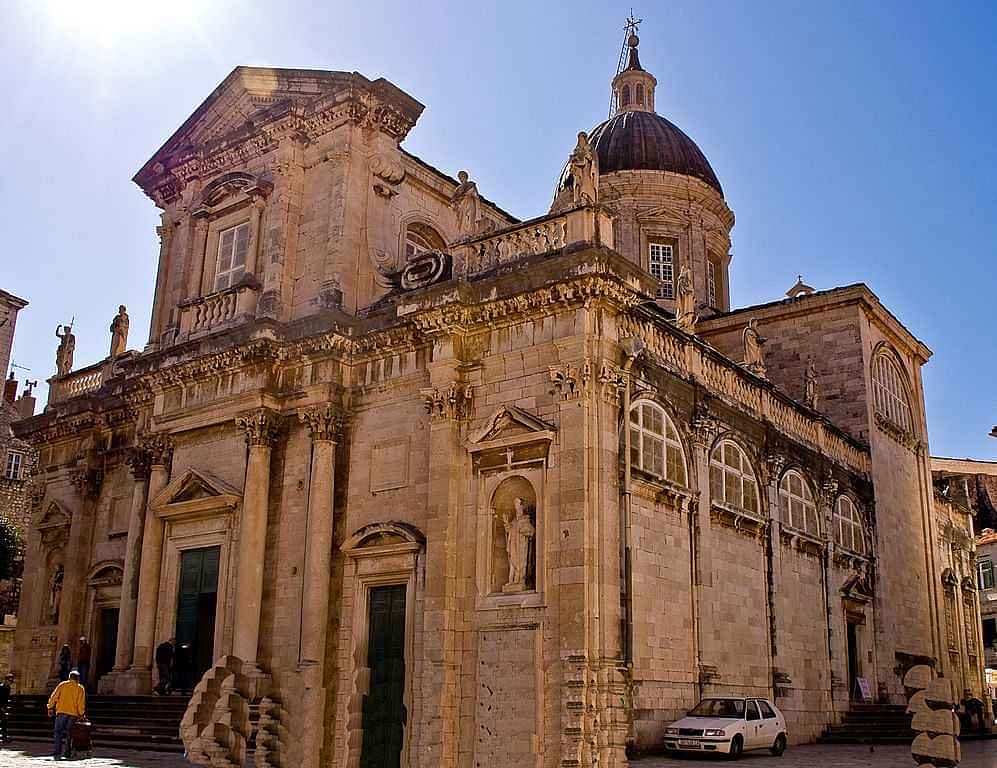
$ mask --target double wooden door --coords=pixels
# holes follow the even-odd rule
[[[175,633],[174,686],[181,690],[191,690],[213,663],[213,652],[220,550],[219,546],[182,551]]]
[[[361,768],[400,768],[404,729],[407,717],[404,701],[405,668],[404,664],[406,588],[401,585],[372,588],[370,592],[368,645],[368,666],[370,670],[370,686],[363,705],[363,737],[360,764]]]

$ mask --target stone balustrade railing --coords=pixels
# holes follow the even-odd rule
[[[110,374],[110,361],[103,361],[79,370],[71,372],[62,377],[54,377],[49,380],[48,403],[49,405],[93,392],[99,389]]]
[[[791,438],[818,451],[832,460],[858,473],[868,474],[870,470],[869,451],[853,441],[826,420],[780,392],[772,385],[760,380],[739,365],[714,352],[706,345],[659,321],[641,317],[639,311],[618,318],[619,338],[638,337],[645,342],[647,354],[658,364],[683,377],[699,380],[726,402],[758,419],[767,421]]]
[[[455,276],[470,277],[486,273],[496,268],[519,261],[526,257],[561,252],[566,246],[577,243],[599,244],[613,248],[612,220],[605,212],[593,207],[584,207],[557,214],[553,214],[529,220],[496,232],[479,235],[455,244],[452,249]]]
[[[243,284],[200,297],[189,299],[180,304],[180,339],[186,339],[193,335],[200,335],[238,322],[245,318],[255,316],[255,312],[259,289],[254,284]]]

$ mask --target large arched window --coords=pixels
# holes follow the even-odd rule
[[[835,543],[840,547],[859,554],[866,554],[866,547],[862,519],[855,505],[849,496],[843,495],[837,499],[834,509],[834,531]]]
[[[759,510],[757,482],[749,461],[743,450],[731,440],[723,440],[715,448],[712,454],[710,464],[711,500],[758,514]]]
[[[637,105],[642,107],[645,106],[644,95],[645,97],[644,87],[642,83],[638,83],[635,89],[636,97],[636,101]]]
[[[640,400],[631,407],[630,418],[631,464],[640,470],[683,486],[688,485],[684,457],[678,433],[672,421],[662,407],[649,400]]]
[[[795,470],[789,470],[784,474],[779,486],[779,494],[782,520],[786,525],[814,536],[818,536],[820,532],[819,520],[816,506],[809,484],[802,474]]]
[[[624,85],[621,90],[622,95],[621,99],[623,107],[629,106],[631,102],[631,93],[629,85]]]
[[[405,261],[409,261],[421,254],[432,251],[442,251],[446,247],[442,238],[433,228],[421,223],[412,223],[405,228]]]
[[[872,372],[874,406],[877,413],[891,424],[906,434],[912,434],[914,430],[909,397],[906,382],[906,377],[892,355],[883,348],[873,357]]]

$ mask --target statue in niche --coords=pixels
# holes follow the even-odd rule
[[[118,313],[112,321],[110,328],[111,336],[110,357],[115,358],[126,352],[127,339],[130,320],[124,305],[119,305],[119,309]]]
[[[677,305],[676,312],[676,324],[682,331],[692,332],[697,320],[695,309],[695,300],[691,270],[686,266],[681,269],[676,282]]]
[[[469,174],[463,170],[458,173],[459,183],[451,198],[451,205],[456,209],[457,221],[458,239],[470,236],[476,233],[476,229],[480,207],[480,200],[475,182],[469,180]]]
[[[569,159],[569,163],[572,180],[572,196],[574,205],[589,205],[597,203],[598,191],[598,160],[587,138],[587,134],[583,131],[578,133],[577,144]]]
[[[805,375],[805,403],[810,408],[816,410],[818,406],[820,393],[819,392],[818,374],[812,357],[808,363]]]
[[[524,592],[528,587],[527,583],[532,557],[532,543],[536,533],[529,509],[522,497],[515,497],[512,510],[506,515],[496,512],[496,516],[502,524],[505,532],[506,551],[509,569],[508,582],[501,588],[504,593]]]
[[[64,575],[64,567],[60,564],[55,568],[49,581],[49,619],[52,624],[58,623],[61,604]]]
[[[64,376],[71,372],[73,365],[75,346],[75,337],[72,331],[72,321],[69,325],[58,325],[55,333],[60,342],[56,352],[57,376]]]
[[[757,328],[757,322],[756,318],[751,318],[741,334],[744,348],[743,366],[759,377],[765,377],[766,373],[762,348],[767,339],[761,336]]]

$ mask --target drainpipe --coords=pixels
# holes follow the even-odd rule
[[[623,340],[621,345],[626,359],[623,366],[625,378],[623,418],[624,446],[624,501],[621,522],[621,540],[623,548],[622,554],[624,577],[624,601],[625,635],[624,656],[632,678],[633,656],[633,575],[631,529],[631,441],[629,425],[629,417],[632,395],[632,384],[630,371],[636,359],[644,350],[646,345],[643,340],[637,337],[630,337]]]

